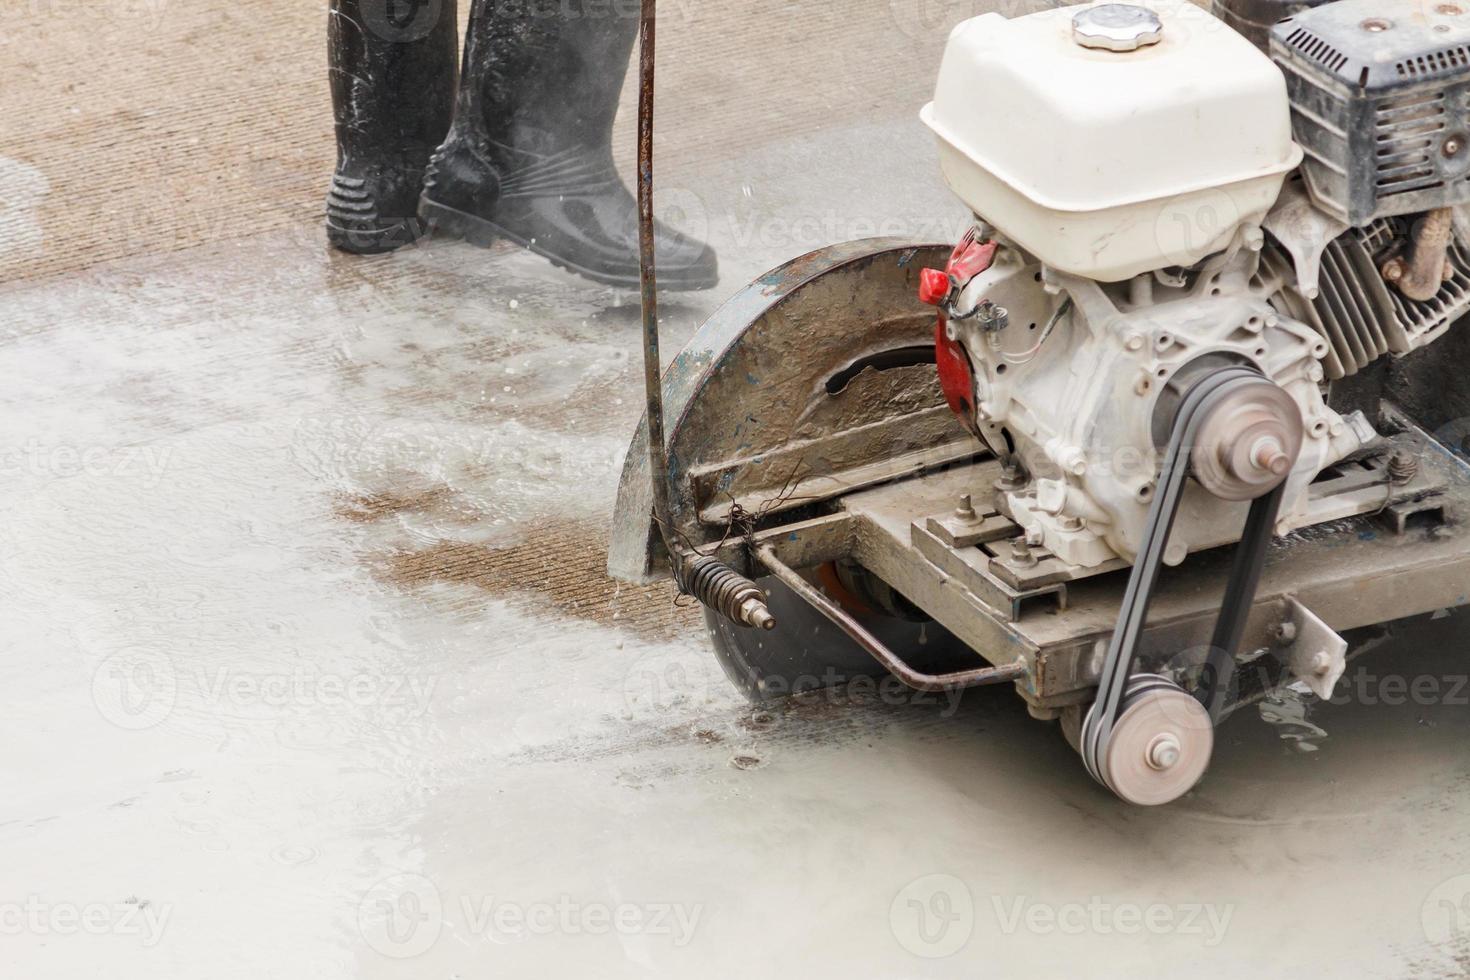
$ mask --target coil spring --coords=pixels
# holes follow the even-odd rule
[[[685,565],[680,583],[681,590],[733,622],[742,625],[755,625],[747,621],[744,605],[753,598],[764,603],[765,593],[752,581],[717,559],[709,556],[696,556]]]

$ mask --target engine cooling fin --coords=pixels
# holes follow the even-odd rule
[[[1380,219],[1361,229],[1351,230],[1329,244],[1323,256],[1318,296],[1310,302],[1294,290],[1286,292],[1287,313],[1313,327],[1328,343],[1328,352],[1322,362],[1327,380],[1337,380],[1354,375],[1385,355],[1403,356],[1435,341],[1470,307],[1470,253],[1457,237],[1451,244],[1447,255],[1450,275],[1436,296],[1425,302],[1410,300],[1384,282],[1380,269],[1398,245],[1410,236],[1410,221],[1403,218]],[[1266,260],[1268,271],[1289,282],[1290,259],[1274,251]]]

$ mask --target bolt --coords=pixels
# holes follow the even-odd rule
[[[1388,475],[1392,483],[1399,485],[1407,484],[1418,475],[1420,464],[1418,458],[1409,452],[1400,450],[1393,455],[1389,461],[1387,469]]]
[[[1009,326],[1009,314],[1007,309],[996,305],[988,300],[983,300],[975,312],[975,320],[981,331],[990,334],[1002,332]]]
[[[967,493],[960,496],[959,503],[955,511],[955,516],[960,520],[966,522],[973,522],[977,520],[978,516],[973,506],[971,495]]]
[[[1329,654],[1325,651],[1318,651],[1311,656],[1310,665],[1313,674],[1317,676],[1324,676],[1329,673],[1332,665],[1332,660]]]
[[[775,627],[776,621],[762,598],[752,596],[744,601],[739,608],[739,621],[750,627],[763,630],[769,630]]]
[[[1159,771],[1168,770],[1178,763],[1182,751],[1182,747],[1177,737],[1171,733],[1160,733],[1150,742],[1146,750],[1145,760],[1152,769]]]
[[[1464,138],[1460,136],[1451,136],[1444,141],[1442,153],[1447,157],[1454,157],[1461,153],[1465,146]]]
[[[1039,560],[1032,551],[1025,537],[1012,539],[1012,557],[1010,563],[1013,567],[1024,568],[1033,567],[1038,564]]]
[[[996,488],[1004,492],[1013,492],[1022,489],[1026,484],[1026,473],[1018,461],[1014,457],[1004,460],[1001,477],[995,484]]]
[[[1278,438],[1273,437],[1263,437],[1256,442],[1252,449],[1252,462],[1259,469],[1279,477],[1284,476],[1291,468],[1292,462]]]
[[[1288,645],[1294,642],[1298,634],[1298,630],[1294,622],[1286,621],[1277,625],[1273,632],[1273,637],[1278,644],[1284,645]]]
[[[1396,283],[1402,280],[1406,272],[1405,264],[1399,259],[1393,259],[1386,263],[1382,269],[1382,275],[1385,280],[1390,283]]]

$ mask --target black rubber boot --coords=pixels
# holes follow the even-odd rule
[[[337,143],[337,165],[326,202],[326,226],[329,243],[342,250],[359,254],[387,252],[415,241],[426,230],[416,211],[428,157],[445,135],[451,121],[458,63],[458,45],[455,0],[331,0],[329,11],[329,64]]]
[[[484,246],[503,236],[566,269],[605,284],[632,287],[639,283],[636,202],[617,174],[612,157],[611,136],[620,93],[637,32],[637,12],[628,5],[576,0],[474,0],[466,40],[462,79],[449,136],[430,162],[420,212],[432,227]],[[673,291],[712,288],[718,281],[716,254],[709,246],[659,225],[656,231],[658,285]]]

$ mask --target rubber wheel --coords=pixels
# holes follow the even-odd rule
[[[775,629],[764,631],[739,627],[707,608],[703,614],[717,659],[729,680],[753,702],[774,700],[802,692],[844,685],[857,677],[886,677],[888,672],[847,635],[778,580],[768,577],[757,582],[768,594],[768,605],[777,622]],[[934,673],[971,668],[981,664],[977,655],[936,622],[914,622],[865,609],[851,610],[868,630],[916,669]]]

